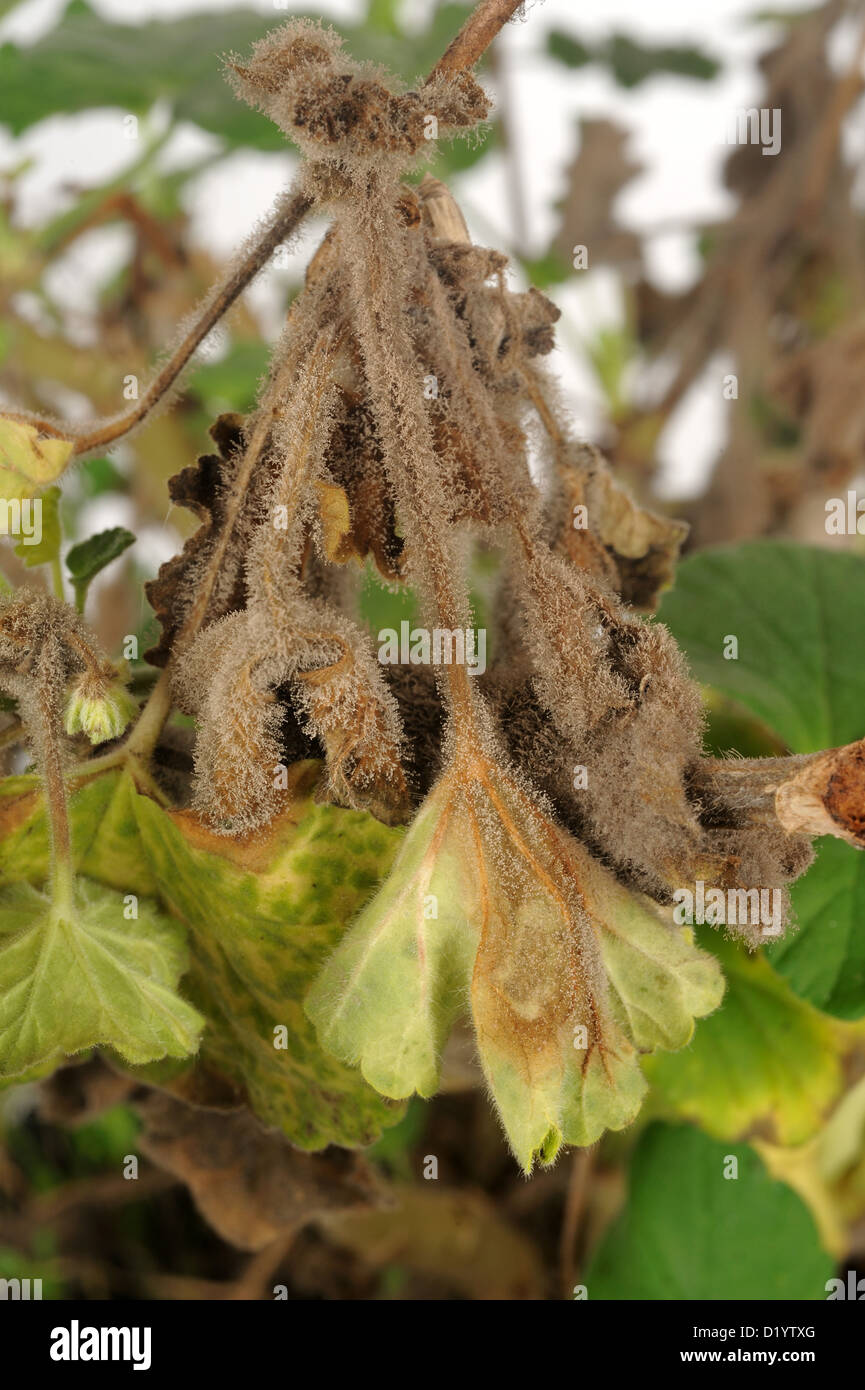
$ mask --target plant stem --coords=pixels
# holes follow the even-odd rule
[[[482,0],[447,49],[430,74],[427,83],[441,76],[453,76],[474,66],[503,26],[520,8],[525,0]]]
[[[153,688],[123,749],[126,755],[142,760],[147,760],[155,747],[172,705],[169,673],[166,669],[161,674]]]
[[[75,781],[86,778],[132,763],[134,776],[155,799],[165,802],[165,798],[149,773],[147,764],[172,706],[169,671],[163,671],[150,693],[126,742],[107,753],[79,763],[65,773],[65,779]]]
[[[304,192],[297,192],[282,201],[262,233],[224,281],[211,292],[198,316],[130,412],[101,422],[87,431],[43,419],[24,412],[6,412],[8,418],[25,421],[45,434],[74,441],[73,458],[104,450],[144,421],[167,395],[205,337],[222,318],[249,283],[268,261],[279,244],[292,234],[312,206],[311,200]]]
[[[64,582],[61,562],[58,554],[51,562],[51,566],[52,586],[55,597],[62,602],[66,601]]]
[[[37,669],[37,701],[41,728],[38,742],[50,831],[52,868],[51,881],[51,896],[56,915],[66,915],[72,910],[74,878],[67,802],[59,736],[54,685],[52,677],[56,664],[56,653],[50,649],[53,644],[49,641],[40,653]]]

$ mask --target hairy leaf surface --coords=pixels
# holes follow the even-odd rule
[[[401,1116],[402,1108],[386,1102],[354,1072],[323,1052],[301,1007],[304,994],[316,970],[389,865],[400,836],[365,814],[312,803],[307,786],[271,828],[267,841],[231,841],[208,832],[191,814],[167,814],[147,798],[137,798],[136,812],[146,853],[165,903],[191,927],[194,963],[185,987],[210,1022],[200,1051],[204,1064],[243,1085],[259,1118],[280,1129],[296,1146],[313,1151],[333,1142],[353,1147],[368,1144]]]
[[[483,787],[468,777],[445,777],[429,797],[406,836],[391,876],[348,934],[311,990],[306,1006],[325,1046],[361,1067],[366,1078],[387,1096],[431,1095],[438,1086],[442,1048],[456,1017],[471,1012],[481,1061],[514,1153],[527,1172],[535,1160],[551,1161],[561,1143],[592,1144],[607,1129],[621,1129],[635,1117],[646,1089],[637,1054],[658,1047],[682,1047],[691,1037],[694,1019],[718,1006],[724,987],[717,964],[625,890],[578,844],[554,826],[519,785],[485,765]]]
[[[143,899],[137,902],[137,917],[127,917],[123,895],[85,879],[77,880],[74,908],[60,913],[45,895],[26,882],[12,885],[0,891],[0,1074],[11,1077],[99,1044],[110,1046],[131,1063],[142,1063],[166,1056],[183,1057],[195,1051],[204,1020],[175,990],[188,961],[184,930]]]

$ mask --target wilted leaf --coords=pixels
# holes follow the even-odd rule
[[[141,1153],[185,1183],[203,1217],[226,1240],[243,1250],[260,1250],[282,1233],[300,1227],[323,1212],[378,1206],[385,1195],[365,1161],[358,1156],[335,1148],[323,1154],[305,1154],[292,1147],[280,1135],[266,1132],[248,1111],[226,1114],[204,1112],[165,1095],[152,1094],[136,1106],[146,1123],[138,1141]]]
[[[706,1132],[720,1139],[745,1138],[757,1133],[786,1144],[800,1144],[818,1129],[843,1085],[839,1034],[832,1022],[800,1000],[762,957],[749,955],[742,946],[706,929],[702,941],[721,961],[728,988],[720,1010],[702,1023],[691,1044],[676,1055],[648,1057],[643,1065],[652,1085],[652,1095],[664,1113],[697,1121]]]
[[[815,1223],[803,1202],[788,1186],[771,1178],[755,1152],[746,1146],[718,1142],[695,1129],[654,1124],[644,1133],[632,1158],[628,1199],[624,1210],[595,1252],[584,1278],[590,1300],[816,1300],[825,1298],[825,1282],[833,1274],[833,1260],[820,1246]],[[736,1177],[732,1175],[731,1158],[737,1162]]]
[[[136,918],[127,916],[128,901],[121,894],[85,879],[77,880],[74,908],[60,912],[43,893],[23,882],[0,891],[0,1069],[1,1075],[14,1076],[42,1063],[101,1044],[110,1045],[131,1062],[140,1063],[167,1055],[182,1057],[195,1051],[204,1021],[175,991],[187,963],[183,929],[160,914],[152,903],[138,899]]]
[[[607,1129],[622,1129],[638,1112],[646,1086],[638,1063],[638,1051],[683,1046],[691,1037],[694,1019],[716,1008],[724,987],[717,965],[626,890],[577,843],[553,825],[509,777],[482,766],[446,775],[426,800],[406,836],[390,877],[347,935],[310,992],[306,1006],[325,1046],[360,1066],[367,1079],[386,1096],[431,1095],[438,1087],[442,1047],[469,998],[482,1065],[514,1152],[527,1172],[536,1158],[551,1162],[561,1142],[590,1145]]]
[[[209,431],[219,447],[219,454],[200,456],[195,466],[187,467],[169,480],[169,495],[174,504],[189,508],[201,521],[201,526],[186,542],[182,551],[161,566],[156,579],[145,584],[146,595],[162,628],[159,643],[144,655],[152,665],[163,666],[167,663],[175,637],[182,623],[194,584],[193,576],[204,566],[227,523],[227,503],[238,451],[242,446],[243,417],[228,413],[219,417]],[[245,606],[247,594],[243,567],[244,551],[238,550],[237,556],[228,556],[223,563],[222,606],[218,610],[212,605],[205,617],[210,621]],[[259,495],[251,488],[247,504],[253,511]]]
[[[327,1215],[317,1223],[329,1237],[377,1267],[395,1265],[407,1267],[473,1299],[525,1300],[543,1298],[548,1280],[533,1243],[516,1228],[505,1221],[482,1193],[428,1190],[436,1186],[430,1183],[428,1189],[405,1185],[394,1190],[398,1205],[392,1210]]]
[[[35,426],[0,415],[0,502],[32,498],[61,475],[71,455],[74,446],[72,442],[41,433]]]
[[[312,803],[308,791],[318,766],[306,764],[306,780],[286,811],[272,823],[266,839],[230,840],[207,831],[191,814],[168,814],[146,798],[137,798],[136,812],[150,867],[158,880],[163,901],[191,928],[194,962],[185,989],[210,1022],[200,1051],[204,1064],[246,1087],[253,1109],[266,1124],[278,1127],[298,1148],[319,1149],[331,1142],[353,1147],[370,1143],[401,1115],[401,1108],[386,1103],[355,1073],[322,1051],[301,1006],[306,989],[318,967],[389,865],[400,836],[367,814]]]
[[[675,588],[664,597],[659,614],[683,648],[696,675],[748,708],[780,735],[794,752],[805,753],[850,743],[865,733],[865,666],[860,659],[865,642],[865,562],[859,557],[785,542],[763,541],[703,551],[685,560],[678,568]],[[768,956],[802,998],[843,1018],[858,1018],[865,1010],[865,913],[858,910],[862,853],[844,843],[823,840],[816,862],[792,888],[793,903],[801,930],[770,947]],[[724,659],[725,642],[733,635],[738,641],[737,659]]]
[[[640,506],[613,476],[596,450],[585,445],[577,457],[581,466],[563,469],[560,476],[565,496],[562,511],[567,523],[561,533],[560,546],[578,565],[598,570],[598,559],[605,568],[611,558],[618,575],[616,588],[627,603],[646,610],[654,608],[662,591],[672,583],[679,552],[688,532],[687,523],[658,515]],[[586,508],[588,525],[580,529],[571,523],[578,505]],[[594,554],[599,541],[604,550],[603,557]]]

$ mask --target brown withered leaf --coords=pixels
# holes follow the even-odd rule
[[[165,667],[183,617],[182,599],[188,597],[192,574],[212,548],[224,525],[227,487],[230,477],[231,462],[243,441],[243,417],[233,413],[220,415],[209,431],[220,452],[201,456],[195,465],[184,469],[169,480],[169,495],[174,504],[186,507],[201,519],[202,525],[186,542],[181,552],[162,565],[156,578],[145,585],[145,592],[163,629],[158,644],[145,653],[145,659],[155,666]],[[238,557],[231,583],[225,586],[223,612],[244,607],[246,600],[242,557]],[[214,612],[211,619],[222,615]]]
[[[50,1124],[76,1126],[87,1123],[109,1109],[125,1101],[134,1087],[134,1081],[109,1067],[99,1054],[83,1059],[62,1067],[41,1083],[39,1090],[39,1115]]]
[[[248,1110],[227,1114],[207,1113],[161,1094],[152,1093],[137,1106],[145,1125],[139,1140],[140,1149],[151,1161],[180,1179],[188,1188],[199,1211],[222,1238],[241,1249],[257,1252],[282,1233],[298,1228],[320,1213],[381,1206],[387,1199],[370,1168],[359,1155],[335,1147],[315,1155],[296,1150],[277,1134],[263,1129]]]
[[[504,1221],[482,1192],[435,1190],[433,1183],[426,1187],[401,1186],[397,1193],[399,1206],[392,1210],[329,1213],[316,1222],[329,1238],[377,1267],[396,1263],[433,1278],[469,1298],[481,1300],[532,1300],[544,1297],[547,1279],[536,1248],[517,1228]]]
[[[330,476],[345,495],[350,527],[350,531],[340,543],[346,560],[354,554],[362,560],[371,555],[382,576],[391,583],[400,579],[403,542],[397,535],[393,502],[386,481],[382,456],[369,406],[365,398],[365,385],[358,373],[354,391],[345,390],[325,457],[325,463]],[[341,523],[335,498],[330,499],[338,530]],[[322,507],[322,522],[327,543],[327,522]],[[328,558],[341,560],[339,556],[328,554]]]
[[[566,523],[560,535],[559,546],[576,564],[612,581],[624,601],[648,612],[655,608],[661,591],[672,583],[679,551],[688,533],[687,523],[661,516],[640,506],[610,472],[598,450],[586,445],[578,448],[573,461],[576,466],[563,468],[561,477],[565,498]],[[573,526],[576,506],[586,507],[587,526],[580,528]]]

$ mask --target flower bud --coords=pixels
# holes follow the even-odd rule
[[[137,704],[120,681],[101,682],[88,675],[81,679],[71,693],[67,702],[65,720],[65,730],[70,736],[80,733],[85,733],[94,745],[119,737],[137,710]]]

